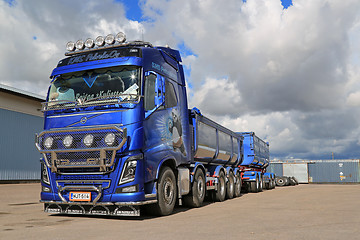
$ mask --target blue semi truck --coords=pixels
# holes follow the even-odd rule
[[[171,214],[176,202],[192,207],[201,207],[206,195],[217,201],[240,196],[242,187],[255,181],[258,191],[262,182],[267,183],[267,176],[262,169],[268,164],[268,158],[263,161],[262,165],[242,164],[247,163],[243,143],[247,139],[247,135],[236,133],[203,116],[198,109],[188,109],[184,72],[179,51],[166,47],[154,47],[151,43],[140,41],[127,41],[123,33],[100,37],[68,43],[66,57],[60,61],[51,74],[51,82],[46,100],[43,104],[44,120],[44,130],[36,136],[36,146],[42,155],[41,164],[41,200],[44,204],[44,211],[51,213],[130,216],[139,216],[142,209],[159,216]],[[251,175],[251,168],[257,173]]]

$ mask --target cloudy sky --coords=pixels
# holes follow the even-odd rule
[[[0,83],[42,95],[46,93],[51,71],[64,55],[66,42],[124,31],[130,40],[143,39],[157,45],[167,45],[180,49],[186,69],[190,107],[199,107],[203,114],[236,131],[252,131],[270,143],[272,159],[331,159],[333,152],[335,159],[360,158],[360,0],[287,0],[283,2],[279,0],[141,0],[137,1],[131,0],[87,0],[0,0]]]

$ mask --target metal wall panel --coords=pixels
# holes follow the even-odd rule
[[[359,160],[320,160],[318,161],[314,161],[308,164],[309,172],[309,181],[315,183],[360,183],[359,174],[360,176],[359,169]]]
[[[0,180],[29,180],[40,179],[40,167],[39,160],[41,156],[37,150],[34,144],[35,133],[39,133],[43,127],[43,118],[22,113],[1,109],[0,110],[0,167]]]
[[[270,162],[268,169],[267,167],[267,172],[270,172],[275,173],[276,176],[283,176],[283,164],[281,163],[272,163]]]

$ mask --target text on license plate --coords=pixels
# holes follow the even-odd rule
[[[91,201],[91,192],[70,192],[69,195],[69,200],[72,201]]]

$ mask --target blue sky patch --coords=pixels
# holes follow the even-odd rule
[[[5,2],[11,7],[14,7],[16,3],[16,1],[14,0],[2,0]]]

